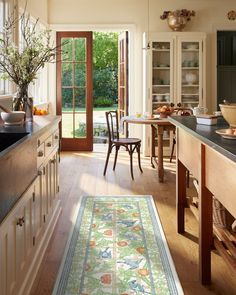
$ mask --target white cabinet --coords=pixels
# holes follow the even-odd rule
[[[0,225],[0,295],[24,295],[28,294],[40,263],[60,212],[60,202],[58,197],[59,185],[59,170],[58,172],[59,158],[58,150],[59,148],[59,138],[58,125],[56,124],[53,128],[42,134],[38,140],[37,161],[38,171],[38,175],[29,186],[25,192],[20,198],[3,222]]]
[[[29,262],[32,257],[33,249],[35,245],[35,235],[38,235],[40,230],[40,206],[37,202],[39,196],[39,182],[37,178],[24,194],[9,215],[3,222],[0,227],[0,282],[1,294],[5,295],[18,294],[20,284],[24,280],[24,276],[29,265]]]
[[[206,106],[206,84],[205,79],[206,65],[206,34],[195,32],[151,32],[149,35],[150,49],[144,50],[143,66],[144,70],[144,83],[143,87],[144,93],[144,112],[154,113],[159,106],[172,104],[176,107],[179,106],[191,108],[199,105]],[[170,155],[173,134],[165,131],[164,138],[164,155]],[[146,127],[145,132],[145,155],[149,154],[150,146],[150,132]],[[147,44],[146,35],[144,33],[144,44]]]
[[[206,34],[202,33],[169,32],[167,33],[150,33],[149,36],[151,46],[150,50],[146,50],[144,53],[144,66],[145,76],[144,93],[146,100],[145,111],[153,111],[160,105],[173,103],[176,107],[178,103],[186,107],[193,107],[199,104],[205,106],[206,102],[205,71],[205,62],[206,56],[205,52]]]

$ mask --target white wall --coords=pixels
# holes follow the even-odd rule
[[[38,17],[40,20],[40,22],[47,25],[48,23],[48,1],[46,0],[28,0],[27,3],[27,10],[33,17],[37,19]],[[19,0],[19,7],[24,8],[25,6],[26,0]]]
[[[147,30],[148,25],[147,17],[148,13],[147,9],[148,5],[148,0],[67,0],[48,0],[48,20],[50,24],[58,24],[62,26],[68,24],[73,25],[77,24],[90,25],[101,25],[109,27],[112,24],[131,24],[135,25],[134,40],[134,65],[133,69],[134,81],[134,94],[135,101],[132,112],[142,109],[142,33]],[[150,10],[150,18],[149,23],[150,31],[170,31],[165,20],[161,20],[160,16],[164,10],[172,10],[185,8],[196,11],[196,15],[187,25],[185,31],[203,31],[208,33],[207,50],[207,95],[208,107],[210,111],[215,110],[216,106],[216,58],[215,51],[216,39],[215,37],[216,29],[236,29],[236,21],[229,21],[227,18],[227,11],[236,9],[235,0],[168,0],[149,0]]]

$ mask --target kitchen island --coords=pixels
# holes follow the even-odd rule
[[[215,130],[229,128],[223,118],[218,118],[217,125],[212,126],[196,124],[196,118],[192,116],[186,117],[177,116],[175,117],[170,117],[169,121],[177,127],[177,173],[176,177],[177,227],[178,234],[185,232],[185,208],[187,207],[186,188],[186,171],[189,170],[198,182],[199,186],[198,196],[199,200],[198,208],[199,222],[199,275],[200,279],[203,284],[209,284],[211,280],[211,251],[213,244],[212,200],[213,196],[218,199],[223,206],[230,212],[232,216],[236,217],[236,183],[235,179],[236,171],[236,141],[232,139],[225,139],[215,132]],[[236,241],[235,236],[228,232],[226,235],[222,234],[223,238],[227,238],[226,245],[228,242],[229,248],[224,249],[224,241],[214,238],[214,244],[226,261],[231,265],[235,265],[235,258],[230,254],[230,250],[235,251],[234,242]]]
[[[0,176],[0,294],[5,295],[9,294],[14,295],[28,294],[55,225],[60,213],[60,201],[58,197],[59,187],[59,144],[60,142],[58,126],[61,118],[57,116],[35,116],[33,124],[27,122],[22,125],[16,126],[10,126],[0,125],[0,167],[1,171]]]

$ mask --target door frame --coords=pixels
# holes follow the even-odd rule
[[[86,37],[86,65],[87,63],[86,72],[86,138],[62,138],[61,143],[61,149],[65,151],[69,151],[73,150],[78,151],[93,151],[93,105],[92,94],[93,90],[92,72],[92,31],[58,31],[56,34],[56,42],[57,46],[61,45],[60,38]],[[61,82],[61,62],[58,62],[58,59],[60,59],[61,55],[57,53],[56,76],[56,114],[62,116],[62,105]],[[61,129],[62,121],[60,124],[60,135],[62,135]]]
[[[135,82],[137,79],[135,73],[138,71],[134,69],[137,67],[137,61],[135,64],[135,60],[139,57],[139,53],[142,57],[142,46],[140,46],[140,52],[135,51],[136,33],[137,35],[136,28],[136,24],[55,24],[50,26],[50,30],[51,28],[56,40],[56,33],[66,31],[81,31],[79,32],[86,31],[106,32],[129,31],[129,75],[128,79],[129,83],[128,90],[129,88],[129,113],[134,113],[138,110],[142,109],[143,105],[142,95],[142,91],[135,87]],[[137,134],[137,127],[133,126],[130,126],[129,131],[136,136],[140,137],[143,135],[139,133],[140,129],[139,129]],[[49,78],[52,84],[56,84],[55,80],[56,75],[54,76],[50,76]],[[50,89],[50,97],[56,97],[56,93],[53,93],[53,88],[51,93]],[[140,76],[142,77],[142,72],[141,61],[140,64]],[[140,97],[140,101],[137,102],[137,98]],[[49,99],[52,101],[53,103],[53,99]],[[140,81],[143,79],[141,78]],[[54,71],[54,69],[51,70]]]

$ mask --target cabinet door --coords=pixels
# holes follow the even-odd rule
[[[33,245],[35,245],[39,239],[42,231],[43,222],[42,205],[43,205],[42,201],[42,197],[40,183],[40,177],[39,178],[38,176],[33,185],[34,192],[33,190],[33,209],[32,211],[33,215],[32,219],[33,223]]]
[[[32,234],[33,230],[32,221],[33,195],[34,187],[30,187],[27,191],[21,198],[18,205],[15,208],[2,224],[0,228],[0,277],[1,295],[10,294],[17,294],[17,283],[23,279],[25,270],[27,267],[27,263],[30,259],[30,255],[32,254],[33,244]]]
[[[177,91],[177,99],[176,103],[180,103],[184,107],[192,107],[204,104],[203,99],[203,43],[202,39],[186,39],[179,37],[177,44],[177,70],[178,72],[176,77]]]
[[[156,40],[151,43],[151,65],[150,63],[151,71],[151,85],[152,105],[152,109],[155,113],[155,109],[161,105],[168,104],[174,101],[173,93],[174,81],[173,76],[174,62],[173,57],[174,43],[174,39],[163,39],[161,40]]]

